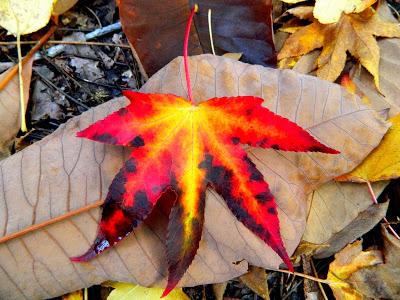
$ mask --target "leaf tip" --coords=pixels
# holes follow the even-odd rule
[[[138,93],[134,91],[130,90],[123,90],[122,92],[123,96],[124,96],[129,99],[129,100],[132,104],[133,99],[134,101],[135,95],[136,97]]]
[[[175,287],[177,283],[178,282],[174,283],[170,281],[168,281],[167,285],[162,294],[160,298],[165,298]]]
[[[69,258],[71,262],[86,262],[92,259],[97,255],[95,251],[91,248],[86,252],[86,253],[80,256],[71,257]]]
[[[75,136],[81,138],[81,137],[85,137],[84,132],[86,130],[84,130],[76,132]]]
[[[319,152],[329,154],[340,154],[341,152],[337,150],[324,145],[325,144],[320,144],[319,146],[315,146],[310,148],[309,151],[312,152]]]

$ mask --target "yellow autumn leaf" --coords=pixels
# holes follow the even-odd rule
[[[315,18],[322,24],[328,24],[338,22],[342,14],[343,13],[347,14],[356,13],[362,12],[376,2],[378,0],[334,0],[336,1],[328,0],[316,0],[316,1],[313,13]]]
[[[345,175],[343,175],[337,178],[338,181],[345,181],[362,182],[369,181],[371,182],[383,180],[387,180],[400,177],[400,114],[399,114],[389,120],[392,124],[384,137],[378,147],[373,150],[362,163],[351,172]]]
[[[244,53],[226,53],[221,56],[225,57],[238,61],[240,60],[243,54]]]
[[[0,26],[4,27],[8,32],[9,34],[20,35],[31,33],[36,31],[46,26],[49,21],[55,0],[0,0]]]
[[[114,288],[108,296],[107,300],[135,300],[139,299],[150,300],[159,300],[165,288],[148,288],[133,284],[129,283],[117,282],[106,282],[101,285]],[[180,288],[175,288],[165,297],[162,299],[169,300],[191,300]]]
[[[378,45],[375,37],[400,37],[400,28],[398,23],[387,22],[383,21],[371,7],[358,14],[342,14],[340,20],[334,24],[322,24],[316,20],[311,24],[304,27],[294,33],[285,41],[284,45],[278,55],[278,59],[280,60],[290,57],[294,57],[306,54],[315,49],[322,48],[321,53],[317,59],[318,70],[317,71],[317,76],[330,81],[335,81],[341,73],[345,65],[348,52],[362,64],[374,77],[375,84],[379,89],[379,66],[380,54]]]
[[[383,263],[382,253],[378,250],[362,251],[362,241],[357,241],[352,244],[347,245],[346,247],[335,255],[335,260],[329,265],[329,269],[327,279],[329,281],[336,300],[360,300],[365,298],[362,294],[353,287],[347,280],[355,272],[361,269]]]

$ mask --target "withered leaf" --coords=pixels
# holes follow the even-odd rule
[[[266,65],[275,65],[276,57],[273,38],[271,10],[272,12],[272,0],[236,0],[227,2],[222,0],[202,0],[198,1],[190,0],[151,1],[145,0],[123,0],[119,8],[123,29],[130,43],[134,48],[147,74],[152,75],[176,57],[182,55],[185,26],[191,7],[198,3],[199,10],[195,17],[195,26],[191,30],[189,42],[189,54],[193,55],[205,53],[211,53],[211,48],[208,25],[208,9],[212,9],[212,26],[214,47],[217,55],[221,55],[225,53],[242,53],[242,61],[254,64]]]
[[[303,55],[315,49],[322,48],[322,51],[317,60],[318,67],[317,76],[326,80],[335,81],[343,70],[347,57],[347,51],[361,63],[374,77],[375,86],[379,88],[379,61],[380,57],[379,48],[375,37],[400,37],[400,29],[397,23],[383,21],[371,7],[358,14],[343,14],[337,23],[329,24],[321,24],[316,20],[311,24],[304,27],[295,32],[286,40],[284,45],[278,55],[279,60],[290,57]]]
[[[247,152],[271,186],[277,201],[283,239],[289,254],[297,247],[305,227],[307,207],[306,196],[314,187],[354,168],[380,141],[388,126],[370,108],[363,106],[357,97],[350,95],[339,86],[288,70],[277,70],[245,64],[221,57],[204,55],[191,58],[194,99],[205,99],[217,96],[254,95],[265,99],[263,105],[297,123],[314,136],[331,147],[341,151],[340,155],[331,156],[318,153],[288,153],[275,150],[248,148]],[[150,223],[141,225],[135,233],[127,238],[116,248],[84,265],[70,263],[69,257],[85,251],[95,237],[99,210],[93,210],[0,244],[0,298],[12,299],[27,298],[49,298],[108,280],[137,283],[143,286],[165,286],[166,270],[164,244],[167,217],[161,209],[155,212]],[[64,214],[104,198],[108,187],[127,155],[120,147],[104,145],[75,138],[76,132],[125,105],[126,99],[116,99],[72,119],[47,138],[2,161],[0,165],[0,233],[4,236]],[[233,217],[223,202],[215,192],[207,191],[204,230],[199,250],[181,284],[186,286],[225,281],[247,272],[247,263],[265,268],[277,268],[280,262],[277,255]],[[182,58],[173,61],[147,82],[141,92],[172,93],[186,98]]]

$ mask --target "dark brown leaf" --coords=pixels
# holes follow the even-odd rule
[[[223,0],[172,0],[168,1],[148,0],[125,0],[120,2],[120,12],[121,22],[125,33],[130,43],[134,48],[145,70],[149,76],[153,74],[173,59],[183,54],[183,41],[186,21],[191,8],[195,3],[199,5],[199,10],[195,17],[195,28],[192,28],[189,43],[189,54],[194,55],[211,52],[207,17],[208,9],[212,9],[212,25],[213,37],[216,54],[221,55],[228,52],[243,53],[242,61],[265,66],[275,64],[276,60],[272,32],[271,10],[272,10],[271,0],[230,0],[229,5]]]

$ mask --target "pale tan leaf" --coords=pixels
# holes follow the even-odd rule
[[[10,148],[16,136],[20,129],[20,110],[19,87],[19,79],[17,73],[8,83],[4,89],[0,91],[0,160],[10,155]],[[24,64],[22,76],[24,89],[24,102],[26,108],[29,98],[29,92],[32,70],[32,65],[33,59],[31,59],[26,63]],[[10,70],[0,74],[0,82],[5,78]]]
[[[293,67],[293,70],[300,73],[307,74],[311,73],[313,71],[317,68],[317,62],[316,64],[317,59],[321,52],[318,50],[314,50],[302,56]]]
[[[319,258],[331,256],[348,244],[360,237],[371,229],[385,216],[388,205],[388,203],[374,205],[366,184],[348,183],[339,183],[334,181],[330,181],[317,189],[310,195],[310,201],[311,205],[306,228],[303,238],[304,241],[315,244],[328,244],[329,246],[320,249],[316,251],[315,257]],[[376,194],[379,195],[387,184],[387,182],[379,182],[373,185]]]
[[[398,75],[398,71],[400,67],[400,59],[398,53],[400,53],[400,39],[384,39],[378,42],[380,50],[379,78],[380,84],[380,92],[375,89],[373,77],[364,68],[354,67],[351,73],[353,75],[352,79],[359,89],[367,96],[371,103],[371,106],[377,110],[381,110],[389,107],[389,117],[392,117],[400,113],[400,99],[398,95],[400,94],[400,78]]]
[[[313,11],[314,7],[312,6],[296,6],[285,11],[285,12],[273,21],[276,22],[276,23],[282,20],[283,18],[289,16],[287,15],[292,15],[300,19],[303,19],[312,21],[314,20]]]
[[[253,95],[263,97],[268,108],[296,122],[325,144],[341,151],[340,156],[317,153],[293,153],[247,147],[249,155],[269,183],[278,205],[282,235],[288,252],[293,253],[301,238],[306,224],[307,194],[317,186],[354,168],[377,145],[388,128],[388,124],[377,117],[373,109],[363,106],[360,99],[348,93],[338,85],[287,70],[278,70],[242,63],[218,56],[203,55],[192,57],[190,65],[194,98],[198,100],[219,96]],[[167,271],[164,245],[167,216],[156,210],[149,220],[115,247],[88,263],[81,264],[71,263],[68,257],[83,253],[91,243],[96,233],[99,208],[93,210],[0,244],[0,298],[12,299],[27,298],[48,298],[107,280],[136,283],[145,286],[164,286]],[[0,165],[0,232],[3,236],[51,219],[104,198],[110,183],[127,156],[123,149],[76,138],[74,133],[127,103],[125,99],[119,98],[99,106],[69,121],[47,138],[2,161]],[[234,217],[218,195],[211,190],[206,193],[205,225],[199,251],[180,284],[184,286],[221,282],[240,276],[247,271],[247,263],[264,268],[277,268],[281,262],[278,256]],[[177,58],[152,77],[140,91],[170,93],[187,97],[182,58]]]

